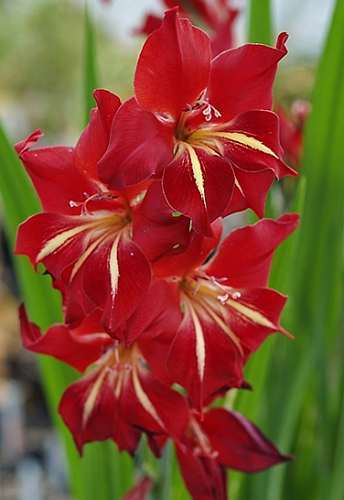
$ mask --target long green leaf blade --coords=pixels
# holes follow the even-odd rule
[[[268,386],[271,382],[269,377],[273,372],[272,361],[276,351],[280,351],[290,341],[280,335],[274,335],[267,340],[257,354],[251,361],[245,371],[247,380],[253,384],[253,392],[239,391],[235,402],[235,409],[260,426],[262,426],[269,437],[269,428],[266,424],[266,418],[271,410]],[[289,295],[292,283],[292,275],[289,271],[294,267],[297,256],[297,246],[300,232],[296,231],[278,248],[273,260],[269,286]],[[264,481],[257,481],[254,476],[235,475],[233,487],[239,490],[238,498],[245,499],[254,493],[258,498],[264,496]],[[291,211],[301,213],[303,209],[306,189],[306,179],[302,176],[298,181],[298,185],[293,205]],[[282,317],[282,325],[285,322]]]
[[[316,424],[318,438],[315,453],[316,466],[322,470],[322,480],[317,481],[316,473],[309,483],[309,499],[316,490],[319,498],[328,499],[328,489],[331,482],[330,457],[332,452],[329,432],[332,421],[329,413],[328,374],[323,370],[312,371],[314,367],[326,367],[327,354],[339,325],[343,288],[337,284],[342,274],[342,252],[344,217],[344,201],[343,186],[344,182],[342,132],[344,128],[344,73],[343,69],[344,47],[344,2],[338,0],[334,11],[332,23],[324,52],[320,64],[313,97],[313,110],[306,130],[303,168],[308,183],[297,251],[297,259],[293,268],[293,280],[292,301],[288,315],[288,325],[297,336],[298,349],[287,347],[284,357],[278,358],[273,371],[274,380],[267,388],[270,399],[276,402],[267,420],[266,428],[271,429],[278,443],[285,449],[290,449],[296,436],[296,430],[301,437],[303,430],[301,417],[305,399],[309,397],[310,387],[314,387],[315,393],[312,403],[321,409]],[[284,468],[277,468],[270,472],[265,498],[269,500],[277,500],[283,497]],[[290,472],[297,468],[297,464],[290,466]],[[301,426],[296,427],[300,418]],[[289,376],[286,385],[286,372]],[[301,446],[300,453],[305,453]],[[289,490],[293,487],[288,482]]]
[[[273,35],[272,21],[271,4],[271,0],[250,0],[249,5],[248,30],[248,41],[256,43],[262,43],[270,45],[272,43]]]
[[[96,44],[95,33],[93,23],[89,11],[88,6],[86,1],[84,20],[84,82],[84,124],[88,122],[90,110],[94,107],[94,101],[92,96],[94,89],[96,89],[98,85],[97,71]]]
[[[8,140],[1,125],[0,128],[0,157],[1,165],[0,188],[1,196],[5,218],[5,228],[10,246],[14,246],[17,226],[32,214],[40,210],[40,206],[31,184],[14,150]],[[61,319],[61,308],[60,299],[56,291],[52,289],[49,277],[37,275],[25,257],[15,257],[14,263],[22,296],[29,312],[30,318],[44,328]],[[73,370],[54,360],[41,357],[40,362],[40,368],[46,396],[53,420],[59,432],[63,437],[66,452],[71,464],[77,463],[78,459],[74,444],[56,412],[59,399],[64,389],[75,377]]]

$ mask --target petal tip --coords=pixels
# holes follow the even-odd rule
[[[287,50],[286,43],[289,37],[289,34],[286,32],[281,32],[278,36],[276,43],[276,48],[286,53],[287,53]]]

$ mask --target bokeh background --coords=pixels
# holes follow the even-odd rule
[[[84,122],[83,93],[84,2],[75,0],[0,0],[0,119],[13,144],[39,126],[44,132],[43,144],[72,144],[79,135]],[[3,231],[3,211],[0,204],[1,241],[0,276],[0,500],[70,500],[65,460],[45,404],[36,359],[20,347],[17,320],[18,290],[11,260],[11,252]],[[288,59],[282,64],[278,75],[275,94],[276,100],[288,106],[295,99],[309,99],[314,85],[315,71],[330,21],[334,0],[275,0],[273,4],[275,32],[286,31],[290,34]],[[97,66],[101,86],[110,89],[124,99],[132,94],[132,80],[136,59],[144,39],[133,34],[147,10],[161,12],[158,0],[115,0],[108,2],[94,0],[89,2],[91,19],[96,30]],[[322,405],[309,404],[302,417],[306,423],[297,448],[301,450],[305,441],[308,450],[316,439],[314,423]],[[312,474],[325,472],[318,466],[313,468],[312,459],[300,459],[296,480],[300,484],[310,484]],[[237,1],[243,12],[236,27],[238,42],[246,40],[247,17],[245,1]],[[306,485],[298,497],[285,495],[286,498],[326,499],[315,491],[309,493]],[[265,500],[260,496],[254,496],[248,487],[246,499]],[[325,370],[319,364],[314,370]],[[322,452],[314,443],[316,453]],[[269,429],[263,429],[269,436]]]

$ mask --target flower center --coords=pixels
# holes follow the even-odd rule
[[[221,118],[221,112],[212,105],[208,100],[206,96],[206,88],[192,105],[187,105],[187,107],[181,114],[177,124],[175,133],[176,141],[189,142],[189,139],[194,131],[198,129],[204,122],[209,123],[214,118]]]
[[[231,330],[228,325],[229,312],[228,307],[230,301],[234,302],[240,297],[240,293],[226,286],[222,286],[219,282],[214,279],[202,274],[201,272],[197,272],[193,276],[187,277],[180,283],[182,294],[181,304],[185,314],[189,314],[193,321],[196,329],[200,330],[202,327],[200,321],[215,323],[222,331],[228,335],[241,354],[243,354],[243,350],[239,339]]]
[[[128,387],[128,383],[131,383],[137,398],[140,403],[149,414],[160,424],[161,422],[157,413],[149,398],[142,387],[139,376],[139,370],[146,367],[145,362],[136,344],[133,344],[130,348],[125,347],[116,340],[113,344],[98,361],[94,370],[96,374],[95,380],[90,387],[84,404],[83,417],[83,426],[86,425],[96,405],[97,398],[100,393],[105,382],[110,385],[117,400],[120,400],[121,393]]]

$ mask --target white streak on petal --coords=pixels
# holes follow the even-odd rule
[[[117,292],[119,277],[118,253],[118,246],[120,238],[119,234],[115,239],[111,248],[109,259],[110,282],[111,284],[111,292],[112,298],[114,298]]]
[[[154,406],[142,387],[137,373],[136,369],[133,369],[132,378],[135,392],[139,401],[148,414],[164,429],[164,425],[159,416]]]
[[[83,417],[82,422],[83,427],[85,427],[90,416],[94,408],[96,401],[98,395],[100,390],[106,374],[106,370],[103,370],[98,377],[91,389],[84,405]]]
[[[196,354],[198,370],[199,377],[202,382],[204,377],[205,365],[205,356],[206,358],[204,335],[202,327],[198,317],[193,308],[192,305],[189,305],[188,309],[190,312],[191,316],[194,326],[196,341]]]
[[[90,224],[85,224],[62,232],[58,234],[51,239],[47,241],[40,251],[36,258],[36,262],[40,261],[46,257],[51,254],[66,243],[67,241],[71,239],[78,234],[90,228]]]
[[[231,299],[229,299],[226,303],[234,309],[235,309],[241,314],[253,322],[261,326],[267,327],[269,328],[276,329],[276,325],[275,325],[269,320],[259,312],[246,306],[241,303]]]
[[[251,149],[259,151],[274,157],[275,158],[279,158],[274,151],[273,151],[267,146],[262,142],[255,138],[242,133],[236,132],[212,132],[211,135],[213,136],[222,138],[248,147]]]
[[[106,234],[98,238],[93,242],[92,243],[80,257],[76,262],[73,267],[73,269],[71,273],[69,281],[71,282],[79,270],[87,259],[92,253],[104,240],[108,235]]]
[[[189,145],[185,143],[185,146],[189,154],[190,159],[192,168],[193,176],[198,190],[200,194],[202,200],[205,206],[206,206],[205,188],[204,184],[204,180],[201,163],[194,148]]]

